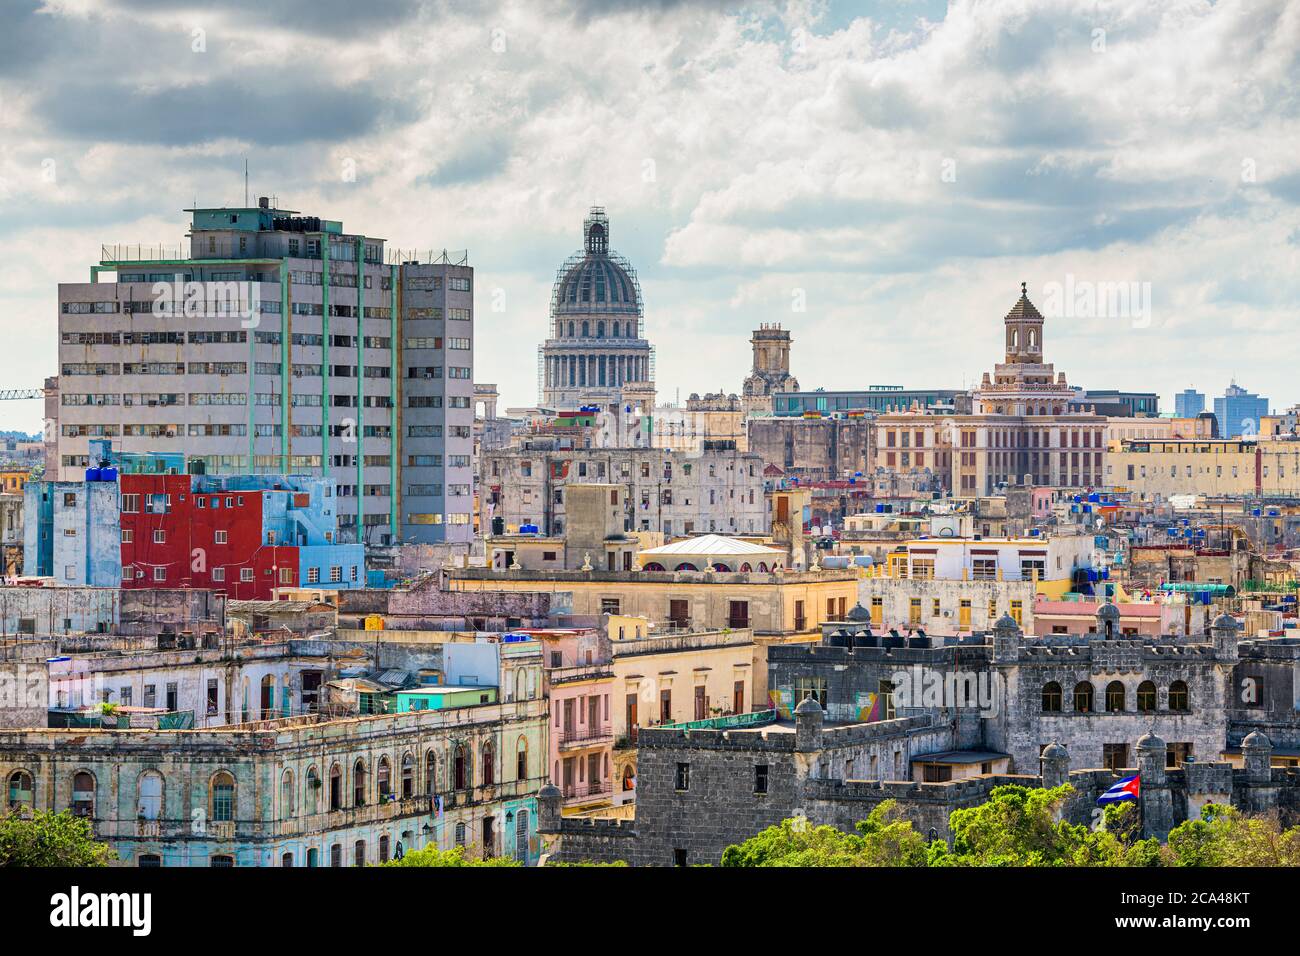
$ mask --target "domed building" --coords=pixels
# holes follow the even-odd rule
[[[541,347],[539,367],[541,406],[552,409],[571,409],[593,405],[614,411],[627,385],[653,383],[653,348],[644,338],[644,310],[639,284],[630,262],[609,249],[609,221],[603,207],[592,207],[584,223],[584,249],[571,256],[559,270],[552,294],[550,312],[550,336]]]

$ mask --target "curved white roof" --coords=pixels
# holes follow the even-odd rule
[[[640,555],[663,556],[679,556],[690,555],[713,556],[721,555],[732,556],[742,556],[749,555],[771,557],[785,555],[783,550],[755,544],[743,540],[715,534],[708,534],[681,540],[667,545],[641,551]]]

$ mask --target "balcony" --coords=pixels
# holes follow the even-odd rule
[[[208,824],[208,835],[212,840],[219,841],[232,841],[235,837],[235,830],[236,826],[234,821],[214,821]]]
[[[547,673],[550,684],[554,686],[585,681],[608,679],[613,677],[612,665],[608,663],[561,667],[550,669]]]
[[[612,792],[612,783],[609,780],[578,784],[570,784],[563,787],[562,791],[565,802],[586,802],[596,799],[608,797]]]
[[[558,734],[558,744],[560,750],[594,747],[613,742],[612,726],[608,724],[603,725],[576,727],[566,729]]]

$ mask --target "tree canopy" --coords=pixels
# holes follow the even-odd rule
[[[29,867],[105,867],[117,856],[106,843],[95,841],[91,822],[66,810],[57,813],[25,810],[9,812],[0,817],[0,866]]]
[[[1051,789],[1007,785],[993,789],[986,803],[953,811],[949,816],[950,839],[927,842],[902,815],[894,800],[882,801],[850,834],[829,826],[813,826],[804,818],[787,819],[724,851],[721,866],[1022,866],[1111,867],[1300,866],[1300,827],[1285,828],[1276,814],[1251,816],[1229,806],[1206,805],[1199,820],[1189,820],[1172,830],[1165,845],[1152,838],[1140,838],[1140,815],[1135,803],[1108,806],[1093,828],[1061,819],[1063,806],[1075,791],[1067,784]]]

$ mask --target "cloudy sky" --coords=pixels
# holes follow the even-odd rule
[[[406,248],[467,249],[476,271],[477,381],[498,383],[506,406],[536,401],[536,356],[556,267],[579,245],[586,207],[607,206],[612,244],[638,267],[662,397],[739,388],[750,364],[748,333],[761,322],[782,322],[794,335],[793,369],[805,388],[877,385],[956,387],[972,383],[999,358],[1000,322],[1024,282],[1049,316],[1046,356],[1077,385],[1173,393],[1190,385],[1219,394],[1231,376],[1283,408],[1300,400],[1300,59],[1300,0],[893,2],[733,4],[720,2],[323,0],[4,0],[0,66],[0,387],[35,387],[56,370],[56,285],[85,279],[104,242],[178,243],[187,228],[183,206],[242,204],[245,157],[254,192]],[[40,402],[1,402],[0,427],[40,428]],[[1138,294],[1118,308],[1089,308],[1088,292],[1120,282]]]

